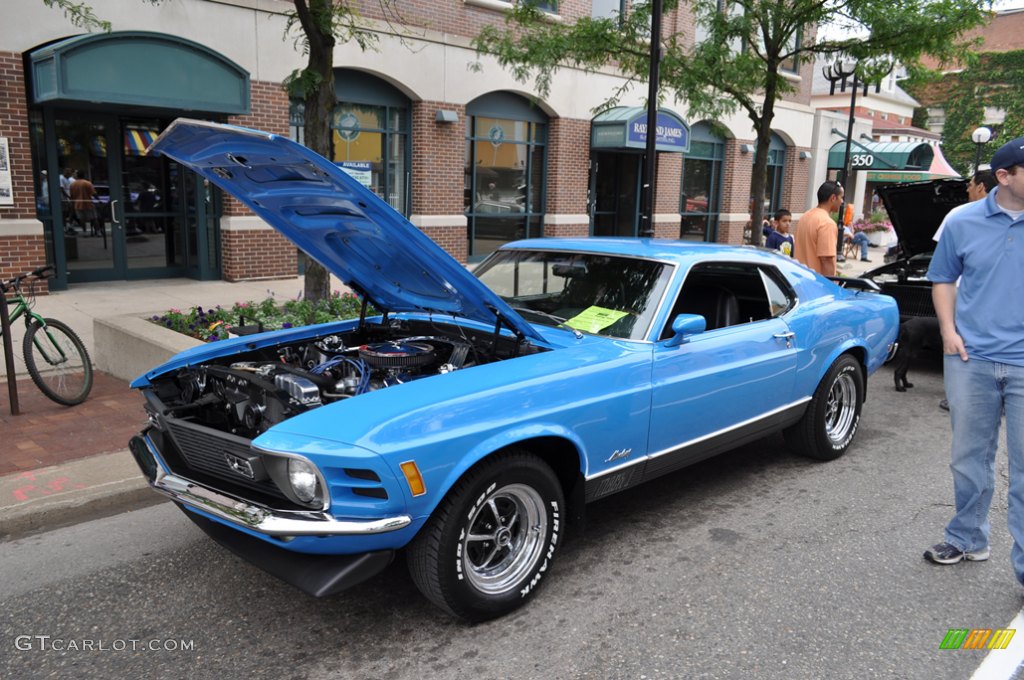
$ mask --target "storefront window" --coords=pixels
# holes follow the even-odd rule
[[[305,145],[304,133],[305,121],[305,106],[304,102],[292,99],[290,103],[289,114],[289,137],[298,143]]]
[[[764,215],[771,214],[781,208],[789,208],[782,205],[782,192],[784,180],[784,169],[786,150],[786,145],[780,137],[773,132],[769,151],[764,209]]]
[[[44,124],[41,112],[34,110],[29,113],[32,141],[31,145],[35,183],[35,199],[37,218],[43,223],[46,263],[55,263],[54,246],[54,212],[58,203],[64,208],[65,216],[69,211],[69,203],[62,200],[62,195],[59,178],[59,170],[56,178],[50,176],[50,172],[46,160]]]
[[[408,214],[404,179],[406,175],[406,142],[407,112],[385,106],[339,103],[335,108],[332,119],[332,159],[339,167],[402,213]]]
[[[331,149],[327,155],[343,170],[402,214],[408,216],[410,208],[409,189],[409,163],[410,107],[408,99],[391,85],[367,73],[338,68],[335,73],[338,101],[331,115]],[[292,100],[289,112],[289,137],[301,144],[305,144],[305,105],[301,100]]]
[[[544,204],[547,126],[544,122],[491,115],[473,115],[472,107],[467,107],[467,134],[464,203],[469,225],[469,256],[479,257],[490,253],[503,243],[517,239],[540,236]],[[504,100],[488,100],[491,106],[511,102],[506,95]],[[530,117],[537,118],[537,111],[528,109]]]
[[[697,123],[691,127],[691,149],[684,157],[682,170],[681,221],[680,238],[685,240],[716,241],[719,218],[724,150],[724,139],[714,134],[707,123]]]

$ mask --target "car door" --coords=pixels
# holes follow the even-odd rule
[[[738,300],[736,318],[724,319],[708,318],[708,329],[673,347],[664,333],[653,354],[652,397],[648,474],[652,476],[680,467],[776,429],[780,420],[792,416],[797,353],[795,338],[784,318],[786,312],[796,304],[795,294],[775,268],[742,263],[705,263],[690,269],[670,317],[680,313],[697,313],[707,306],[707,300],[694,302],[694,295],[730,295]]]

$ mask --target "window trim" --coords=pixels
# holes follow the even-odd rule
[[[713,144],[713,156],[698,155],[692,152],[684,154],[680,173],[679,198],[679,205],[678,209],[680,216],[704,216],[709,220],[705,232],[705,242],[713,242],[717,241],[721,212],[721,196],[723,191],[724,173],[726,161],[725,154],[726,139],[714,134],[707,121],[699,121],[691,126],[691,149],[693,141]],[[687,161],[691,159],[695,161],[710,161],[712,165],[712,172],[717,176],[713,178],[708,204],[708,210],[701,212],[685,210],[683,187]],[[681,226],[679,237],[682,238]]]
[[[463,0],[464,5],[505,12],[511,11],[516,3],[506,0]],[[550,21],[559,22],[564,21],[558,10],[558,4],[557,0],[551,0],[551,4],[555,5],[553,11],[544,6],[549,3],[539,1],[537,4],[544,18]]]
[[[550,122],[523,118],[513,110],[497,116],[489,109],[487,100],[476,106],[472,103],[467,106],[464,139],[467,151],[466,166],[474,169],[470,177],[469,191],[472,198],[478,193],[477,185],[476,142],[488,139],[486,136],[477,136],[476,126],[478,118],[491,118],[526,123],[527,129],[525,141],[511,141],[505,140],[501,143],[521,145],[527,147],[526,158],[532,158],[534,152],[538,147],[542,150],[541,177],[536,189],[540,195],[539,211],[526,210],[518,216],[525,227],[524,236],[530,238],[542,237],[544,233],[544,217],[546,213],[547,185],[547,173],[549,158],[549,144]],[[477,217],[482,213],[476,213],[473,199],[469,203],[474,209],[469,210],[463,209],[463,213],[466,217],[467,257],[468,262],[480,262],[490,254],[474,253],[473,248]],[[533,203],[529,189],[533,184],[533,163],[527,162],[525,169],[524,182],[528,190],[523,207],[530,208]],[[533,219],[538,219],[537,234],[530,233],[529,225]],[[536,126],[544,125],[543,134],[538,136]]]

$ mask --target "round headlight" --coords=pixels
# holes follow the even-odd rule
[[[295,458],[289,458],[287,467],[289,483],[296,497],[303,502],[310,503],[318,497],[318,478],[314,466],[307,461]]]

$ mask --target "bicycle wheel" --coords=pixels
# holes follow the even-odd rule
[[[78,336],[64,323],[54,319],[45,318],[45,327],[36,322],[29,324],[24,337],[23,349],[26,366],[34,384],[50,399],[63,405],[72,406],[83,402],[91,390],[93,379],[92,367],[86,348]]]

